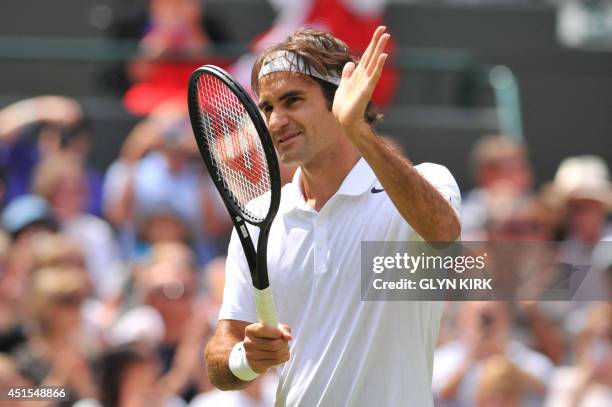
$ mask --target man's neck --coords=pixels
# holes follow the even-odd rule
[[[356,149],[351,145],[347,145],[339,144],[336,149],[325,152],[321,156],[312,162],[301,166],[301,177],[302,187],[307,204],[318,212],[325,204],[337,191],[346,177],[361,157]]]

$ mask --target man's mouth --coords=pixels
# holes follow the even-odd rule
[[[296,137],[302,133],[299,131],[295,131],[297,132],[292,132],[285,134],[284,134],[277,139],[279,145],[288,141]]]

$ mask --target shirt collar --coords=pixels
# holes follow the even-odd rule
[[[357,196],[366,193],[376,181],[376,177],[373,171],[364,158],[360,158],[345,178],[335,195]]]
[[[368,192],[377,179],[373,171],[364,158],[360,158],[343,181],[335,195],[358,196]],[[291,195],[292,209],[303,209],[307,205],[305,201],[301,181],[302,171],[299,167],[295,172],[292,181],[288,186]]]

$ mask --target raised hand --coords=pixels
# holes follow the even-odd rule
[[[375,31],[371,41],[358,64],[350,62],[344,66],[341,82],[336,92],[333,104],[332,111],[338,122],[346,131],[350,137],[356,129],[366,124],[364,116],[365,111],[380,77],[387,57],[383,51],[390,35],[385,33],[386,27],[380,25]]]

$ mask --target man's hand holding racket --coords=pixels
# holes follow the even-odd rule
[[[247,358],[252,369],[258,373],[262,373],[289,360],[290,355],[288,342],[292,339],[290,329],[287,325],[279,324],[277,328],[260,323],[256,323],[247,326],[245,330],[244,346]]]

